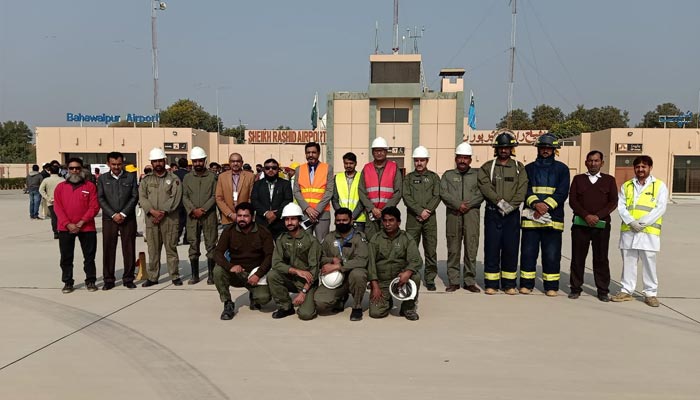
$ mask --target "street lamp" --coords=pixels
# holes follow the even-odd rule
[[[149,0],[151,11],[151,22],[152,44],[152,60],[153,82],[153,100],[155,113],[159,116],[160,112],[158,93],[158,60],[157,37],[157,11],[163,11],[167,8],[167,4],[163,1]],[[156,127],[159,123],[159,118],[156,121]]]

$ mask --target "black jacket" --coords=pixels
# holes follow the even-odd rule
[[[98,201],[102,209],[102,217],[107,220],[111,219],[114,214],[120,212],[126,215],[126,218],[135,218],[135,207],[138,202],[138,184],[136,174],[123,171],[118,180],[114,179],[110,172],[105,173],[100,175],[97,181],[98,197]]]
[[[276,178],[275,185],[271,202],[270,198],[268,186],[266,179],[261,179],[254,183],[251,195],[251,202],[256,212],[256,223],[268,228],[276,239],[280,233],[285,232],[285,227],[281,217],[282,211],[285,206],[293,201],[292,189],[289,181],[282,178]],[[275,209],[277,218],[271,225],[268,225],[267,220],[264,216],[264,212]]]

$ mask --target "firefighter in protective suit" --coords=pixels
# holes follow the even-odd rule
[[[570,176],[568,167],[562,162],[555,160],[556,149],[560,148],[560,142],[553,134],[547,133],[538,138],[535,145],[538,149],[538,155],[535,161],[526,166],[528,182],[525,204],[521,219],[522,237],[520,284],[520,294],[530,294],[534,287],[536,274],[536,265],[540,247],[542,251],[542,277],[544,284],[545,294],[550,297],[556,297],[559,288],[562,235],[564,227],[564,204],[569,194]]]

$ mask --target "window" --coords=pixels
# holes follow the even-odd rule
[[[409,117],[409,108],[380,108],[380,123],[408,123]]]
[[[371,62],[371,83],[375,84],[390,83],[420,83],[420,62]]]

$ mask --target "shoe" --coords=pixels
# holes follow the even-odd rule
[[[519,289],[519,293],[521,294],[528,295],[532,293],[532,289],[526,288],[527,287],[522,287]]]
[[[426,283],[425,286],[428,291],[436,291],[436,285],[433,283]]]
[[[93,282],[87,282],[86,285],[86,289],[90,292],[94,292],[98,290],[98,289],[95,283]]]
[[[606,294],[600,294],[598,295],[597,296],[598,300],[602,302],[610,302],[610,297]]]
[[[419,316],[416,310],[414,308],[413,310],[401,311],[400,312],[400,316],[402,316],[411,321],[415,321],[419,320]]]
[[[470,285],[463,285],[462,288],[472,293],[480,293],[481,291],[481,289],[477,286],[474,284]]]
[[[513,287],[505,289],[504,288],[504,293],[508,295],[517,295],[518,293],[518,291]]]
[[[620,302],[631,301],[633,300],[633,296],[627,293],[623,292],[620,292],[613,296],[609,299],[613,302]]]
[[[460,287],[459,285],[455,285],[451,284],[447,286],[445,290],[447,292],[453,292],[457,291]]]
[[[105,283],[102,288],[103,291],[107,291],[112,289],[116,286],[115,285],[114,283]]]
[[[660,304],[656,296],[645,296],[644,303],[651,307],[659,307]]]
[[[578,299],[580,296],[580,292],[570,292],[568,296],[569,299]]]
[[[493,295],[497,294],[498,291],[496,289],[492,288],[486,288],[485,290],[485,294],[489,295]]]
[[[156,285],[160,282],[155,281],[147,280],[140,286],[145,287],[149,287],[155,285]]]
[[[220,317],[221,320],[230,320],[234,317],[235,313],[235,305],[236,304],[231,301],[226,301],[224,304],[224,309]]]
[[[181,279],[179,278],[175,278],[177,279],[172,280],[172,284],[176,286],[182,286],[183,283]]]
[[[188,285],[192,285],[196,284],[200,282],[200,278],[198,277],[193,276],[192,278],[187,281]]]
[[[141,232],[137,232],[135,237],[143,237],[143,233]]]
[[[136,287],[136,285],[132,282],[127,282],[123,284],[123,286],[129,289],[135,289]]]
[[[363,312],[362,308],[353,308],[350,317],[350,321],[361,321],[363,317]]]
[[[253,300],[252,294],[253,293],[249,292],[249,308],[251,311],[260,310],[262,309],[262,305],[254,303]]]
[[[59,237],[58,233],[54,233],[53,236],[54,239],[58,239]]]
[[[292,306],[288,309],[279,309],[276,311],[272,313],[272,318],[275,319],[280,319],[294,314],[295,312],[293,306]]]
[[[62,293],[67,294],[72,293],[74,290],[73,284],[70,284],[66,283],[63,288],[62,291]]]
[[[554,290],[547,290],[545,293],[547,297],[557,297],[558,295],[558,291]]]

